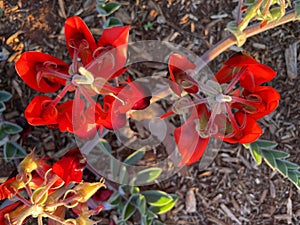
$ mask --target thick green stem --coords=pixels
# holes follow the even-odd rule
[[[210,49],[201,56],[203,57],[198,58],[195,63],[196,64],[196,68],[195,70],[196,74],[202,69],[211,61],[230,47],[236,44],[236,39],[233,35],[229,35],[229,36],[223,39],[216,44]],[[247,38],[248,38],[257,34],[289,22],[296,20],[295,11],[293,10],[289,12],[278,21],[276,22],[271,22],[262,27],[260,27],[260,23],[255,24],[245,29],[244,32],[245,33]]]

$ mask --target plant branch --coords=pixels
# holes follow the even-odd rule
[[[233,35],[229,35],[229,36],[223,39],[216,44],[210,49],[203,54],[202,57],[198,58],[195,63],[196,65],[195,73],[197,74],[200,70],[204,68],[207,64],[230,47],[236,44],[236,39]],[[292,21],[296,20],[295,10],[291,10],[290,12],[286,13],[286,15],[282,17],[279,21],[275,22],[275,21],[269,23],[262,27],[260,27],[260,22],[248,27],[243,31],[246,35],[247,38],[268,30]]]

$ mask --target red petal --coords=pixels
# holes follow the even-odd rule
[[[73,111],[73,100],[71,100],[66,102],[65,102],[57,106],[58,113],[58,117],[57,121],[59,126],[59,130],[62,132],[73,132],[72,109]]]
[[[259,64],[255,59],[248,55],[243,54],[239,53],[238,53],[229,58],[224,64],[225,65],[233,67],[241,67],[248,66],[252,64],[253,65]]]
[[[261,102],[257,103],[254,103],[253,106],[255,106],[257,110],[257,111],[252,114],[249,114],[252,118],[257,119],[261,118],[266,115],[269,114],[276,109],[279,103],[280,98],[280,94],[273,88],[268,86],[260,86],[256,87],[255,91],[251,92],[245,92],[248,94],[260,96]]]
[[[263,64],[257,64],[255,65],[249,65],[247,68],[247,72],[246,70],[245,75],[242,76],[240,80],[240,85],[246,89],[250,91],[255,89],[256,87],[257,86],[262,84],[263,83],[271,81],[276,75],[276,72],[269,67]]]
[[[129,30],[130,26],[126,26],[122,27],[114,27],[105,29],[102,35],[97,44],[99,48],[99,54],[86,68],[96,77],[101,77],[107,80],[111,79],[120,75],[125,72],[124,67],[126,63],[127,57],[127,49]]]
[[[16,178],[14,177],[12,178],[11,178],[5,181],[4,183],[0,184],[0,200],[7,199],[5,198],[9,198],[13,195],[15,194],[11,192],[13,191],[8,190],[11,189],[7,186],[12,182],[16,180]]]
[[[24,114],[29,124],[38,126],[41,125],[45,125],[56,124],[57,122],[57,117],[58,113],[56,107],[51,105],[52,100],[50,97],[46,96],[35,96],[29,104],[25,110]]]
[[[122,113],[126,113],[128,111],[132,109],[137,110],[142,110],[149,106],[152,95],[149,89],[144,85],[140,83],[136,82],[129,82],[127,86],[123,87],[122,90],[118,93],[118,97],[119,97],[125,101],[127,103],[123,106],[119,107],[119,111]]]
[[[254,90],[256,86],[271,80],[276,76],[276,72],[269,67],[256,61],[255,59],[247,55],[238,54],[233,56],[224,63],[225,65],[216,73],[215,78],[220,84],[225,83],[231,81],[233,76],[237,74],[241,69],[243,67],[247,68],[244,73],[240,79],[240,85],[248,90]]]
[[[98,46],[102,47],[110,45],[116,47],[124,45],[127,45],[128,41],[129,33],[130,26],[125,26],[121,27],[114,27],[106,29],[104,29],[103,33],[100,38],[97,44]]]
[[[221,84],[229,82],[232,80],[232,76],[234,75],[233,72],[233,68],[229,66],[225,66],[227,65],[223,66],[215,75],[215,80],[216,78],[217,82]]]
[[[196,130],[196,126],[195,122],[191,120],[180,127],[176,128],[174,132],[174,134],[177,146],[182,158],[180,165],[189,165],[196,162],[200,159],[204,152],[209,141],[209,138],[201,138]]]
[[[92,198],[97,201],[107,201],[113,193],[113,191],[109,189],[99,189],[93,196]]]
[[[52,169],[54,173],[58,175],[60,178],[64,180],[66,186],[71,182],[80,182],[82,179],[83,170],[86,165],[86,161],[85,159],[78,148],[77,148],[70,151],[63,157],[53,165]]]
[[[175,129],[174,134],[175,139],[177,146],[182,158],[180,165],[189,165],[196,162],[200,159],[204,152],[209,141],[209,137],[207,138],[202,138],[199,134],[196,129],[196,119],[208,119],[209,113],[205,105],[201,104],[196,106],[193,110],[188,120],[182,126]]]
[[[15,202],[4,207],[5,208],[0,209],[0,225],[7,225],[6,221],[5,223],[6,220],[4,216],[6,215],[4,214],[10,213],[16,209],[21,203],[22,202],[18,201],[16,202]]]
[[[187,70],[191,70],[195,68],[195,65],[188,60],[185,56],[178,54],[172,54],[170,56],[168,64],[170,75],[171,80],[177,83],[179,86],[174,85],[176,86],[171,87],[176,94],[180,96],[181,92],[180,87],[184,89],[186,91],[190,93],[197,93],[198,91],[198,86],[194,83],[196,83],[192,77],[187,74]],[[190,87],[182,87],[183,82],[190,84]]]
[[[65,23],[65,32],[66,42],[70,56],[73,58],[74,54],[74,47],[78,49],[79,51],[79,57],[81,58],[84,65],[91,61],[93,59],[92,55],[95,50],[96,50],[97,46],[94,37],[85,23],[80,17],[74,16],[69,18],[68,18]],[[87,46],[81,42],[86,41]],[[74,46],[71,45],[76,45]]]
[[[27,85],[31,87],[31,88],[40,92],[55,92],[62,86],[60,85],[65,85],[66,80],[57,77],[50,73],[42,72],[42,76],[38,78],[38,73],[44,65],[46,63],[51,63],[57,66],[55,68],[51,68],[54,70],[64,74],[68,75],[68,71],[69,65],[59,59],[54,57],[50,55],[39,52],[26,52],[21,55],[20,59],[16,62],[15,67],[17,72]]]
[[[230,138],[224,138],[223,141],[231,143],[239,143],[244,144],[251,143],[255,141],[261,136],[263,131],[254,118],[244,114],[243,112],[238,112],[234,115],[239,125],[240,124],[241,125],[245,123],[245,125],[241,130],[237,130],[234,136]]]
[[[119,109],[122,105],[122,103],[118,100],[111,96],[107,95],[108,96],[105,96],[103,101],[104,107],[104,111],[98,114],[96,114],[100,116],[96,119],[96,123],[105,127],[108,129],[113,129],[117,130],[125,126],[126,122],[126,115],[125,113],[121,113],[120,114]]]

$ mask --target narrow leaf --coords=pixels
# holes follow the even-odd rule
[[[154,219],[153,218],[149,218],[145,215],[142,215],[141,220],[141,225],[151,225]]]
[[[26,154],[25,150],[19,145],[13,141],[7,141],[5,145],[4,146],[4,159],[7,161],[11,160],[17,157],[17,158],[24,157]]]
[[[137,206],[141,214],[144,215],[146,212],[146,200],[144,195],[140,194],[139,193],[139,197],[137,201]]]
[[[286,177],[288,173],[288,171],[287,167],[284,162],[285,161],[279,160],[276,161],[277,167],[276,167],[282,174],[283,175]]]
[[[153,181],[157,178],[158,178],[162,171],[162,169],[160,168],[152,167],[154,168],[149,168],[138,172],[136,177],[136,181],[134,182],[143,183],[148,183]]]
[[[261,164],[262,160],[261,151],[259,149],[258,145],[254,142],[255,143],[251,143],[249,147],[250,148],[250,152],[253,158],[259,166]]]
[[[118,192],[116,192],[108,199],[108,203],[114,206],[118,205],[120,201],[121,196],[120,195]]]
[[[282,159],[286,158],[290,156],[288,153],[280,151],[274,150],[264,150],[267,151],[271,154],[272,154],[274,158],[278,159]]]
[[[118,18],[114,17],[109,17],[104,24],[103,27],[103,28],[107,29],[105,28],[110,28],[116,26],[123,26],[123,24]]]
[[[107,153],[111,153],[112,151],[111,145],[104,139],[102,137],[97,144],[96,146],[100,148],[102,150],[106,151]]]
[[[4,103],[2,102],[0,102],[0,113],[4,112],[6,109],[6,107]]]
[[[285,164],[286,165],[288,170],[298,170],[300,167],[300,166],[291,162],[284,160]]]
[[[0,102],[5,102],[9,100],[12,96],[9,92],[2,90],[0,90]]]
[[[6,136],[7,137],[8,134],[2,130],[1,123],[0,125],[0,142],[1,140],[5,141],[3,140]],[[0,145],[1,147],[1,143]],[[2,144],[3,144],[3,143],[2,142]]]
[[[145,196],[145,197],[148,204],[154,206],[162,206],[166,205],[172,201],[173,200],[172,196],[162,191],[156,190],[148,190],[141,193]]]
[[[288,171],[288,177],[293,183],[297,185],[299,178],[297,175],[298,174],[294,171]]]
[[[139,149],[127,157],[124,161],[124,163],[129,164],[127,165],[132,165],[136,163],[142,159],[145,153],[146,148],[144,147],[140,149]]]
[[[278,145],[276,142],[265,140],[256,140],[258,141],[254,142],[255,143],[260,147],[263,149],[272,149]]]
[[[173,198],[173,200],[169,203],[166,205],[160,207],[154,206],[150,206],[149,209],[153,212],[157,214],[162,214],[167,212],[171,210],[174,206],[178,200],[178,199],[177,195],[175,195],[171,194]]]
[[[119,176],[119,180],[121,184],[128,183],[129,179],[129,176],[125,166],[121,166]]]
[[[101,16],[108,16],[110,15],[120,8],[120,3],[116,2],[108,2],[110,3],[106,3],[98,4],[96,7],[97,10]]]
[[[9,122],[6,121],[1,124],[2,129],[1,130],[5,132],[7,134],[16,134],[22,131],[22,128],[16,124]]]
[[[262,153],[266,161],[270,166],[272,169],[276,168],[277,166],[275,158],[271,152],[269,151],[271,150],[261,150]]]
[[[131,197],[127,202],[124,207],[122,213],[122,220],[126,221],[134,214],[136,210],[135,206],[131,204],[132,196]]]

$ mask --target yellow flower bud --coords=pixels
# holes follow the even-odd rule
[[[25,157],[20,163],[18,166],[18,172],[21,174],[26,173],[30,173],[38,168],[38,164],[34,157],[34,151],[33,151]]]
[[[77,201],[83,203],[85,202],[98,191],[96,190],[100,189],[102,187],[106,187],[102,180],[98,181],[100,182],[90,183],[83,183],[83,182],[77,185],[74,189],[79,196],[80,194],[80,199]]]

